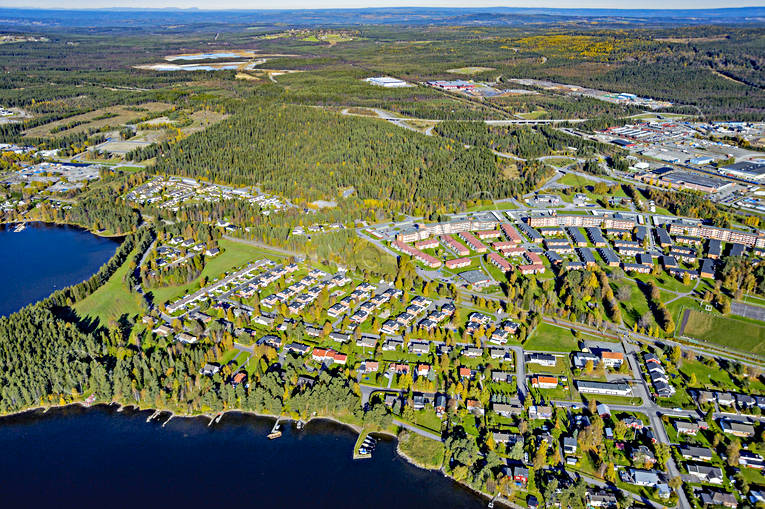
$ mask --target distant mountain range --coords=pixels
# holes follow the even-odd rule
[[[689,10],[613,9],[512,8],[508,7],[480,8],[379,8],[345,9],[267,10],[240,10],[212,11],[193,9],[118,9],[72,10],[16,9],[0,8],[0,27],[138,27],[209,24],[258,25],[282,24],[295,26],[384,24],[389,25],[520,25],[544,22],[572,22],[597,21],[603,23],[671,25],[738,23],[765,23],[765,7],[749,7]]]

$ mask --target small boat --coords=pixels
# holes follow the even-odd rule
[[[26,228],[26,224],[24,223],[19,223],[14,229],[13,231],[16,232],[21,232],[25,230]]]
[[[297,430],[301,430],[304,428],[305,424],[302,420],[298,420],[296,424],[296,426]]]

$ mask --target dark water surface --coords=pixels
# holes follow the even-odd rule
[[[121,240],[96,236],[85,230],[71,226],[52,225],[43,223],[28,223],[25,230],[17,233],[13,231],[13,225],[0,225],[0,315],[7,315],[31,303],[41,300],[56,290],[86,280],[100,268],[115,252]]]
[[[415,468],[396,455],[394,441],[380,440],[372,459],[355,461],[351,458],[356,435],[346,428],[327,421],[313,421],[301,432],[286,424],[282,438],[274,440],[265,438],[274,421],[240,414],[226,414],[220,423],[208,428],[208,419],[173,419],[162,429],[167,414],[146,424],[150,412],[116,412],[115,407],[69,408],[44,413],[36,412],[0,419],[0,482],[4,507],[91,507],[101,509],[158,507],[349,508],[382,509],[483,508],[487,503],[439,474]]]

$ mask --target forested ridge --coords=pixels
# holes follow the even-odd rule
[[[173,146],[158,147],[156,172],[202,178],[238,185],[262,184],[263,189],[310,200],[336,196],[341,189],[352,186],[362,199],[390,200],[415,205],[426,203],[454,203],[466,200],[480,192],[491,192],[496,198],[510,197],[520,184],[504,177],[494,155],[484,147],[466,149],[450,140],[421,136],[377,120],[344,116],[307,107],[270,105],[247,106],[226,121],[194,135]]]

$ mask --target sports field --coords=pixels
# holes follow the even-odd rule
[[[765,355],[765,327],[748,321],[716,315],[691,309],[687,309],[688,316],[683,335],[697,339],[711,342],[730,347],[734,349],[759,355]]]

